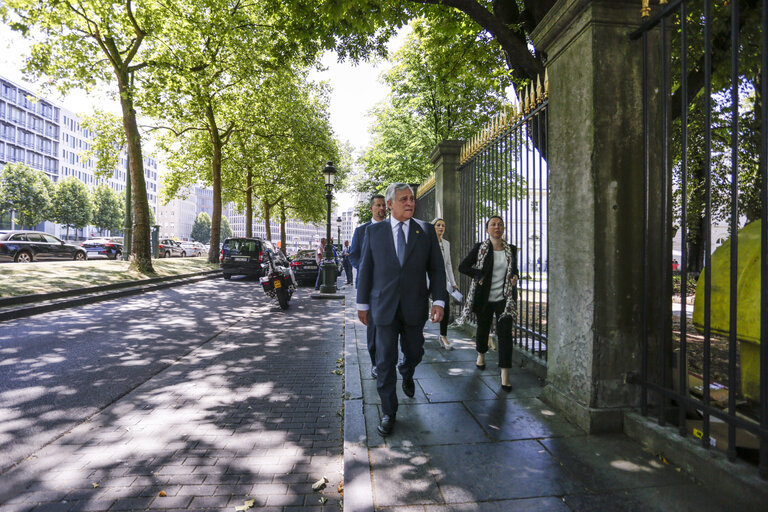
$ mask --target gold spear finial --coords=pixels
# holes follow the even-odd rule
[[[642,17],[646,17],[650,16],[651,9],[650,6],[650,0],[642,0],[641,15]]]
[[[536,105],[540,104],[543,100],[543,90],[541,82],[541,76],[537,74],[536,85]]]
[[[548,88],[549,84],[548,79],[548,73],[547,69],[545,69],[544,78],[544,98],[548,100]]]

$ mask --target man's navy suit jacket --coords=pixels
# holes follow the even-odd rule
[[[358,269],[359,267],[366,230],[369,225],[371,225],[371,221],[368,221],[355,229],[350,247],[349,260],[354,268]]]
[[[447,301],[446,276],[444,263],[434,228],[431,224],[411,218],[406,247],[404,265],[400,266],[395,247],[390,220],[369,225],[366,231],[358,277],[357,304],[369,304],[374,323],[378,325],[390,325],[394,320],[397,308],[401,308],[405,325],[424,325],[428,316],[428,298],[431,291],[433,300]],[[427,283],[427,275],[430,283],[429,289]]]

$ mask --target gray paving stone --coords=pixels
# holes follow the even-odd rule
[[[496,399],[497,395],[486,385],[484,381],[475,377],[452,377],[448,378],[427,379],[421,378],[417,379],[418,387],[419,385],[430,403],[445,402],[453,402],[471,400],[487,400]]]
[[[143,510],[147,508],[154,499],[153,497],[144,497],[142,498],[132,498],[120,499],[115,502],[109,510],[111,511],[122,510]]]
[[[566,438],[556,438],[541,440],[541,444],[572,474],[589,489],[594,491],[680,485],[690,484],[689,478],[675,471],[673,466],[664,464],[652,455],[642,450],[640,446],[621,434],[614,435],[588,436]]]
[[[569,512],[571,509],[564,503],[563,499],[556,497],[549,497],[545,498],[534,498],[511,500],[489,501],[485,501],[474,503],[452,504],[447,505],[427,506],[423,507],[425,512]]]
[[[447,503],[476,502],[490,500],[506,500],[520,498],[557,496],[572,492],[582,492],[586,489],[567,471],[536,441],[514,441],[489,443],[431,446],[423,448],[429,466]]]
[[[423,446],[456,442],[456,437],[473,442],[483,442],[489,440],[484,431],[461,403],[437,403],[429,404],[400,405],[397,415],[397,419],[393,433],[384,440],[388,446],[417,444]]]
[[[440,491],[428,464],[428,458],[419,446],[370,448],[370,453],[373,481],[374,505],[378,507],[444,503]]]
[[[569,436],[580,436],[584,435],[583,431],[574,426],[552,408],[536,398],[511,398],[503,399],[476,401],[465,401],[464,404],[492,440],[513,440],[537,438]]]
[[[421,389],[416,385],[415,396],[412,398],[407,397],[404,393],[401,385],[402,379],[398,372],[398,380],[396,386],[397,394],[399,405],[415,403],[428,403],[428,400]],[[372,380],[365,380],[363,383],[363,387],[364,403],[369,404],[380,404],[381,402],[377,390],[376,381]]]
[[[40,504],[32,510],[39,512],[67,512],[73,509],[73,503],[69,502],[53,502],[49,503]]]
[[[606,493],[570,495],[564,497],[565,502],[576,512],[608,511],[617,512],[665,512],[669,511],[714,512],[723,512],[746,511],[751,509],[739,503],[737,497],[729,496],[723,496],[694,484],[676,486],[654,487],[636,489],[611,491]]]
[[[149,507],[151,509],[162,509],[181,508],[185,508],[192,502],[193,498],[192,496],[175,496],[171,497],[156,497]]]

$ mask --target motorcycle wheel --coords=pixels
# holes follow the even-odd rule
[[[280,308],[284,310],[288,309],[289,305],[289,298],[287,293],[285,289],[281,288],[281,289],[276,290],[276,294],[277,298]]]

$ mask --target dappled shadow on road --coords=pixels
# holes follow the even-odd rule
[[[265,298],[249,299],[259,282],[234,282],[179,288],[126,301],[120,312],[103,304],[53,319],[48,327],[42,321],[26,330],[42,347],[21,359],[22,348],[0,337],[0,350],[11,349],[3,355],[3,379],[14,388],[3,390],[3,407],[13,420],[2,424],[2,445],[9,446],[42,423],[41,436],[61,431],[127,391],[148,373],[154,377],[5,474],[0,489],[0,502],[28,508],[37,503],[67,502],[75,508],[103,509],[118,500],[121,507],[144,508],[152,503],[163,508],[223,508],[239,505],[250,496],[260,505],[321,505],[319,494],[312,491],[311,483],[325,474],[331,481],[324,493],[325,506],[339,508],[336,487],[341,480],[341,377],[332,373],[341,354],[344,316],[338,301],[311,301],[303,290],[296,295],[288,311],[278,313]],[[222,300],[207,300],[205,294],[212,289],[227,296]],[[162,323],[151,320],[165,310],[173,316]],[[169,306],[181,299],[185,308]],[[82,397],[94,399],[83,407]]]

